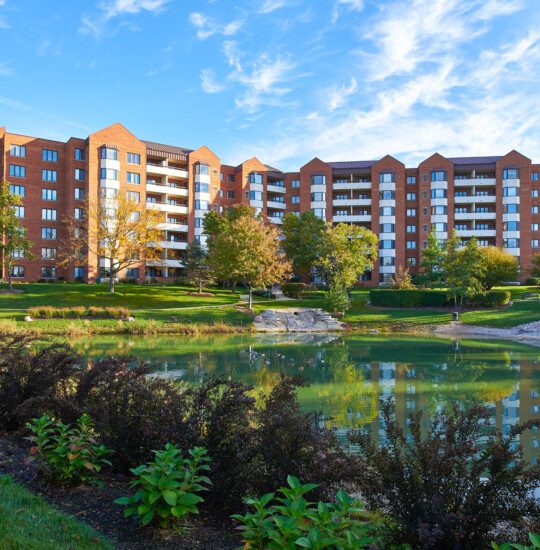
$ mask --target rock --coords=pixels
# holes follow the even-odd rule
[[[273,310],[265,310],[254,319],[254,325],[257,331],[264,332],[326,332],[342,330],[344,324],[334,318],[328,313],[320,309],[310,308],[284,308]]]
[[[129,322],[133,322],[135,321],[134,317],[130,316],[126,318],[126,321]]]
[[[371,329],[367,332],[375,334],[380,333],[380,331],[376,329]]]
[[[24,321],[27,322],[31,322],[34,320],[28,315],[24,317]]]

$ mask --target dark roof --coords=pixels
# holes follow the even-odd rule
[[[269,172],[273,172],[283,174],[283,173],[280,169],[273,167],[270,165],[265,164],[265,166]]]
[[[153,153],[161,153],[165,155],[180,155],[185,156],[189,154],[193,150],[180,147],[163,144],[144,140],[141,140],[145,145],[147,149]]]
[[[484,164],[494,164],[503,157],[501,156],[487,156],[485,157],[460,157],[448,158],[451,162],[457,165]]]
[[[379,161],[376,160],[370,160],[368,161],[354,161],[332,162],[326,163],[332,167],[332,168],[337,169],[348,169],[365,168],[369,168]]]

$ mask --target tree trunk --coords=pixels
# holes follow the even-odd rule
[[[198,286],[198,293],[200,294],[202,293],[203,285],[202,281],[200,280],[199,279]]]
[[[11,291],[13,290],[13,286],[11,274],[11,270],[9,268],[7,273],[8,275],[9,290]]]
[[[111,270],[110,272],[109,277],[109,294],[113,294],[115,293],[114,278],[114,274]]]
[[[248,307],[251,311],[252,307],[252,288],[250,285],[248,288]]]

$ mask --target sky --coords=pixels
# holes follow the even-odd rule
[[[411,166],[435,152],[448,156],[504,154],[514,148],[540,163],[540,0],[53,0],[0,0],[0,125],[13,132],[61,140],[85,136],[118,120],[140,138],[190,148],[207,145],[226,163],[235,165],[253,156],[284,170],[295,170],[316,156],[325,161],[378,159],[389,153]]]

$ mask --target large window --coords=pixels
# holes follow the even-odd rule
[[[503,179],[518,179],[519,177],[519,170],[515,168],[508,168],[503,170]]]
[[[406,209],[406,216],[409,217],[415,217],[417,214],[417,212],[415,208],[408,208],[410,209]]]
[[[509,238],[511,239],[505,239],[503,244],[504,248],[519,248],[519,239],[513,238]]]
[[[209,208],[209,203],[208,201],[204,201],[197,199],[195,201],[195,210],[198,210],[207,211],[211,208]]]
[[[22,157],[26,157],[26,146],[20,145],[11,145],[10,148],[10,154],[11,156]]]
[[[75,160],[85,160],[85,153],[84,149],[79,148],[75,148]]]
[[[10,164],[9,167],[9,175],[12,177],[25,178],[26,176],[26,166],[16,165]]]
[[[85,196],[85,190],[82,188],[75,188],[74,191],[74,198],[77,200],[84,200]]]
[[[300,196],[296,195],[293,195],[291,198],[291,203],[294,204],[300,204]]]
[[[431,181],[446,181],[446,171],[432,171],[431,174]]]
[[[27,196],[26,195],[26,187],[21,185],[16,185],[10,184],[9,189],[10,193],[23,197]]]
[[[383,239],[379,241],[379,248],[382,249],[394,249],[395,247],[395,241],[393,240],[387,240]]]
[[[392,172],[387,172],[383,173],[379,173],[379,183],[390,183],[395,182],[395,174]]]
[[[440,222],[432,224],[432,229],[436,232],[443,232],[443,233],[447,232],[447,223]]]
[[[11,277],[16,278],[23,278],[25,275],[25,270],[24,266],[20,265],[13,265],[11,269],[11,274],[10,272]]]
[[[326,219],[326,209],[322,208],[316,208],[312,209],[312,211],[315,216],[321,219]]]
[[[385,207],[380,207],[379,211],[379,215],[382,216],[394,216],[395,214],[395,207],[389,206],[383,206]]]
[[[415,249],[417,248],[417,244],[416,241],[406,241],[406,249],[412,250],[410,249]]]
[[[43,240],[56,240],[57,236],[57,232],[56,228],[43,227],[41,232],[41,236]]]
[[[101,168],[100,173],[100,178],[103,179],[118,181],[118,171],[114,169]]]
[[[85,267],[81,266],[78,266],[74,267],[74,278],[77,279],[81,279],[85,277]]]
[[[139,173],[127,172],[127,183],[132,184],[140,184],[140,175]]]
[[[48,267],[42,267],[41,270],[41,278],[46,279],[56,279],[56,268],[47,266]]]
[[[135,202],[140,203],[140,193],[135,191],[128,191],[127,194],[128,199],[129,199]]]
[[[104,159],[113,160],[117,160],[118,156],[118,152],[117,149],[113,148],[106,147],[102,147],[101,150],[101,158]]]
[[[311,176],[311,185],[325,185],[326,183],[326,176],[321,174],[319,174]]]
[[[209,193],[209,184],[205,183],[196,182],[195,185],[195,192],[205,193]]]
[[[197,163],[195,167],[196,174],[209,175],[210,173],[210,166],[205,164]]]
[[[14,208],[15,216],[18,218],[25,218],[25,208],[26,207],[18,205],[20,206],[14,206]]]
[[[506,213],[519,213],[519,204],[515,203],[509,203],[511,204],[507,204],[503,205],[503,212]]]
[[[128,152],[127,155],[127,163],[131,164],[140,165],[141,160],[140,155],[141,154]]]
[[[395,191],[387,190],[385,191],[380,191],[379,194],[379,199],[382,200],[391,200],[395,199]]]
[[[42,151],[42,159],[43,161],[52,162],[58,162],[58,151],[54,150],[44,149]]]
[[[291,183],[291,188],[295,189],[296,188],[300,188],[300,180],[292,180]]]
[[[416,176],[407,176],[406,181],[407,184],[415,184],[416,182]]]
[[[380,224],[380,233],[394,233],[395,231],[395,226],[394,224],[386,223],[382,223],[384,224]]]
[[[56,221],[57,219],[57,210],[55,209],[42,209],[42,220],[52,221]]]
[[[519,196],[519,188],[517,187],[503,187],[503,197],[512,197]]]
[[[447,196],[447,190],[445,189],[432,189],[431,192],[431,198],[433,199],[446,198]]]
[[[249,192],[249,196],[250,200],[253,200],[262,201],[262,192],[260,191],[253,191],[253,190]]]
[[[508,222],[503,222],[503,231],[519,231],[520,226],[519,222],[515,221],[506,221]]]
[[[43,181],[56,182],[57,180],[57,171],[55,170],[42,169],[42,179]]]
[[[80,180],[85,180],[86,176],[86,172],[85,169],[81,169],[77,168],[75,170],[75,180],[82,181]]]
[[[41,258],[44,259],[51,260],[56,258],[57,254],[57,249],[55,248],[41,248]]]
[[[56,201],[57,199],[57,191],[58,190],[54,189],[43,188],[42,191],[42,200],[51,201]]]
[[[326,199],[326,193],[324,192],[315,192],[311,193],[311,201],[314,202],[324,202]]]

